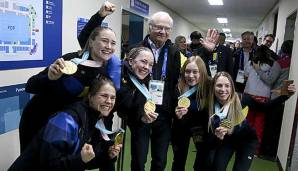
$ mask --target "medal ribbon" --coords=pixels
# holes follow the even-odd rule
[[[124,130],[120,128],[118,130],[114,131],[110,131],[106,129],[104,123],[102,119],[98,120],[95,126],[96,129],[97,127],[98,131],[99,129],[104,140],[109,141],[110,139],[108,136],[108,135],[113,134],[117,132],[124,132]]]
[[[224,119],[227,115],[230,105],[230,103],[229,103],[225,105],[221,108],[220,107],[218,102],[216,102],[215,105],[215,114],[221,118],[219,119]]]
[[[83,62],[87,60],[89,56],[89,52],[87,51],[85,51],[82,56],[82,60],[81,58],[74,58],[70,60],[75,63],[77,65],[78,65]]]
[[[133,76],[130,74],[128,74],[133,83],[137,88],[146,98],[148,100],[152,99],[150,92],[148,90],[144,84],[140,84],[138,80]]]
[[[198,87],[196,86],[194,87],[193,87],[187,91],[183,93],[183,94],[178,97],[178,99],[182,98],[183,97],[188,97],[198,90]]]
[[[166,78],[166,74],[167,64],[168,50],[166,47],[164,54],[164,58],[163,62],[162,71],[161,79],[164,80],[162,79]]]

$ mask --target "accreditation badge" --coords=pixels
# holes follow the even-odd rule
[[[164,85],[164,81],[156,80],[150,80],[149,85],[149,91],[152,97],[153,102],[158,105],[162,105],[163,99]]]
[[[211,64],[213,65],[209,65],[210,73],[211,73],[211,77],[214,78],[214,77],[217,72],[217,64]]]
[[[244,71],[242,70],[238,70],[237,77],[236,78],[236,82],[240,83],[244,83]]]

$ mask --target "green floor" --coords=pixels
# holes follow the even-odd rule
[[[264,160],[257,158],[255,158],[251,167],[251,171],[277,171],[279,170],[276,163],[271,161]],[[131,158],[130,153],[130,133],[128,128],[127,130],[125,147],[124,156],[124,164],[123,171],[130,171],[130,162]],[[185,169],[186,171],[190,171],[194,170],[192,168],[195,155],[195,148],[193,143],[192,142],[189,149],[188,158],[186,162],[186,167]],[[173,158],[173,155],[172,148],[170,145],[168,153],[168,157],[166,171],[170,171]],[[150,167],[151,157],[149,152],[148,156],[145,170],[148,171],[150,170]],[[231,160],[227,170],[228,171],[232,170],[232,165],[233,161]]]

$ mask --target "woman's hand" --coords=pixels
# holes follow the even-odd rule
[[[95,156],[95,154],[93,150],[92,145],[88,144],[85,143],[81,151],[81,157],[84,163],[86,163],[93,159]]]
[[[188,108],[182,107],[177,106],[175,110],[176,115],[178,119],[180,119],[188,112]]]
[[[157,118],[158,117],[158,113],[154,112],[149,112],[145,114],[144,114],[141,119],[142,121],[142,122],[146,123],[150,123],[154,122]]]
[[[122,147],[122,144],[116,144],[118,145],[113,145],[109,147],[108,154],[110,158],[111,159],[112,159],[119,155],[120,151]]]
[[[116,6],[114,4],[107,1],[105,1],[101,7],[99,11],[99,15],[102,17],[106,17],[106,16],[111,14],[116,10]]]
[[[223,140],[225,135],[227,134],[228,130],[227,128],[223,127],[218,127],[217,129],[216,127],[214,134],[221,140]]]
[[[62,70],[65,66],[64,59],[62,58],[58,58],[54,63],[49,66],[48,73],[48,78],[51,80],[56,80],[60,78],[63,74],[61,71],[61,68]]]
[[[219,34],[217,30],[215,29],[208,29],[206,38],[204,39],[201,38],[200,41],[201,44],[207,49],[212,52],[215,48],[218,42],[219,36]]]

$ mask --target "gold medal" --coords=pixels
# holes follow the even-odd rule
[[[68,75],[74,74],[77,70],[77,65],[74,63],[70,61],[66,61],[64,62],[65,66],[62,70],[61,68],[61,72]]]
[[[156,106],[154,102],[151,100],[149,100],[145,103],[144,108],[145,113],[155,112],[154,111],[156,110]]]
[[[122,144],[124,136],[124,133],[122,132],[120,132],[116,134],[115,138],[114,145],[117,145]]]
[[[187,97],[183,97],[179,99],[178,102],[178,107],[182,107],[187,108],[190,106],[190,101]]]
[[[231,121],[230,121],[227,119],[223,119],[222,121],[221,119],[220,126],[220,127],[224,127],[228,129],[231,129],[232,127],[232,125]]]

